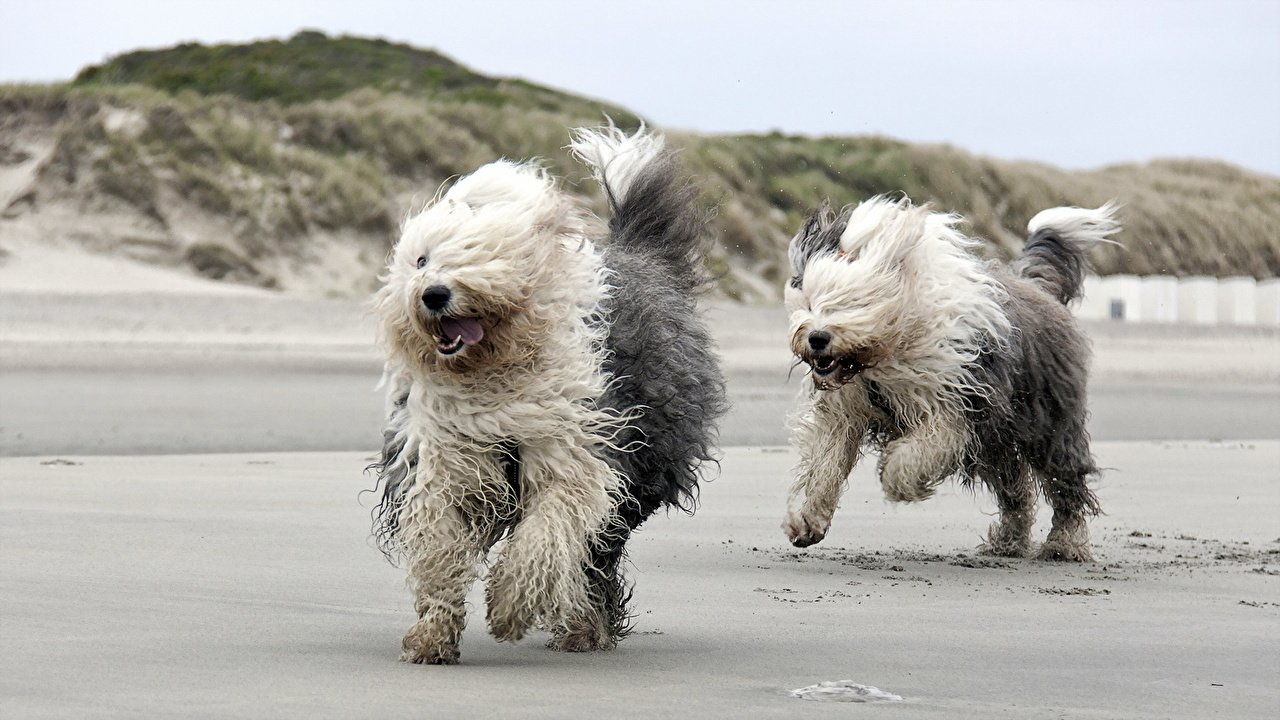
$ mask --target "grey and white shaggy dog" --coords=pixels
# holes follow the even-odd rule
[[[1120,229],[1111,204],[1093,210],[1064,207],[1045,210],[1029,221],[1029,239],[1020,257],[1006,267],[981,260],[970,252],[978,243],[955,230],[960,218],[882,196],[836,213],[826,206],[811,215],[789,246],[793,275],[786,291],[792,351],[809,367],[814,386],[793,427],[800,458],[783,527],[792,544],[804,548],[825,538],[851,471],[864,448],[879,450],[879,481],[888,500],[910,502],[928,499],[943,480],[956,475],[966,484],[981,483],[995,494],[1001,516],[990,528],[984,551],[1003,556],[1030,556],[1034,551],[1031,536],[1039,490],[1053,509],[1052,527],[1037,556],[1044,559],[1091,560],[1087,519],[1101,511],[1089,482],[1098,472],[1088,444],[1086,390],[1090,346],[1065,306],[1080,295],[1089,249]]]
[[[712,459],[715,420],[726,410],[724,383],[711,339],[695,304],[702,277],[704,231],[708,217],[660,136],[642,129],[631,136],[609,129],[575,131],[570,150],[592,170],[610,205],[609,235],[597,245],[591,236],[589,215],[536,164],[499,160],[462,178],[405,224],[374,302],[387,355],[388,404],[382,456],[376,464],[382,496],[374,514],[374,533],[386,555],[405,563],[418,619],[404,635],[402,660],[415,663],[456,664],[466,616],[465,596],[496,543],[502,543],[488,569],[486,593],[488,629],[500,641],[517,641],[533,628],[551,631],[550,647],[567,651],[609,650],[630,630],[629,589],[621,567],[629,534],[662,506],[694,508],[700,464]]]

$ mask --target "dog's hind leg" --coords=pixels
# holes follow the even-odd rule
[[[552,629],[567,618],[582,617],[592,612],[585,568],[589,558],[589,548],[608,521],[619,481],[614,470],[588,449],[585,435],[578,443],[549,439],[521,444],[521,461],[524,472],[521,493],[522,512],[491,571],[487,589],[488,620],[491,633],[499,640],[519,641],[530,628],[541,624]]]
[[[1091,472],[1076,470],[1041,475],[1041,482],[1046,499],[1054,511],[1050,531],[1038,554],[1040,560],[1092,561],[1087,518],[1100,512],[1096,497],[1086,484]]]
[[[1075,432],[1062,435],[1060,443],[1055,449],[1054,460],[1038,470],[1043,493],[1054,512],[1050,531],[1038,554],[1041,560],[1092,561],[1087,519],[1102,512],[1097,498],[1087,483],[1098,471],[1089,451],[1087,437],[1081,421]]]
[[[999,520],[991,524],[986,542],[979,548],[981,553],[1009,557],[1028,557],[1032,551],[1031,532],[1036,512],[1036,486],[1029,466],[1017,460],[1012,468],[1004,468],[996,478],[984,479],[997,498],[1000,514]]]
[[[797,547],[806,547],[821,541],[827,533],[850,474],[859,457],[861,444],[869,426],[872,410],[864,389],[858,386],[848,385],[839,390],[818,394],[809,410],[796,419],[793,439],[800,456],[788,503],[789,509],[782,526],[790,542]]]
[[[404,634],[401,661],[422,664],[456,664],[459,659],[459,644],[466,619],[465,596],[476,575],[476,569],[482,550],[458,508],[447,505],[429,507],[444,498],[429,498],[402,523],[403,545],[408,567],[408,575],[419,620]]]

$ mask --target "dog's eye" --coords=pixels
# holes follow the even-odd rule
[[[427,259],[426,256],[420,256],[416,262],[416,268],[421,269],[425,267],[427,263]]]

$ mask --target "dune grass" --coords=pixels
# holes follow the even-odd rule
[[[71,84],[0,86],[0,146],[9,149],[42,132],[55,148],[41,169],[35,202],[71,201],[90,218],[94,212],[131,212],[153,239],[147,253],[168,241],[172,261],[206,275],[273,286],[280,280],[270,268],[304,262],[309,239],[322,235],[367,247],[369,284],[404,215],[432,196],[440,183],[498,157],[538,158],[569,187],[604,210],[592,184],[564,150],[570,127],[600,124],[606,115],[630,129],[641,119],[621,108],[521,81],[482,76],[436,53],[378,40],[301,33],[287,40],[236,46],[183,45],[167,50],[131,53],[84,70]],[[1114,198],[1123,203],[1123,247],[1099,247],[1093,259],[1100,272],[1275,276],[1280,273],[1280,180],[1209,160],[1166,160],[1073,173],[1037,163],[982,158],[952,147],[912,144],[882,137],[803,137],[778,134],[705,136],[677,133],[670,137],[717,212],[712,266],[724,295],[750,300],[775,299],[785,276],[785,244],[808,210],[825,199],[839,206],[882,193],[900,193],[968,217],[967,231],[986,239],[989,256],[1007,259],[1020,249],[1027,220],[1044,207],[1065,204],[1095,206]],[[190,214],[204,215],[217,237],[192,237]]]

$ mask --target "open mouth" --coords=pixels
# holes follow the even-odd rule
[[[823,376],[829,375],[837,369],[838,364],[836,356],[821,356],[813,358],[810,364],[812,369],[815,374]]]
[[[440,334],[436,336],[437,350],[441,355],[449,356],[458,353],[466,347],[479,343],[484,338],[484,329],[479,320],[475,318],[446,317],[441,318],[439,330]]]
[[[437,338],[437,349],[440,354],[445,355],[453,355],[460,351],[466,345],[460,336],[451,341],[441,338]]]
[[[807,360],[815,380],[824,386],[841,385],[851,380],[869,366],[863,363],[856,354],[836,355],[825,354],[812,357]]]

